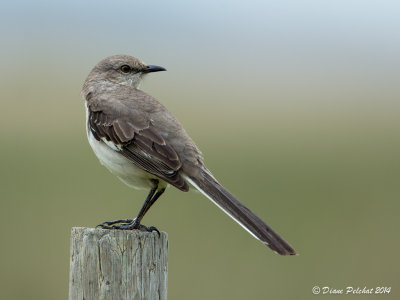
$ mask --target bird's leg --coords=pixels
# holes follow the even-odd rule
[[[146,198],[146,200],[138,214],[135,220],[136,220],[139,224],[141,220],[150,208],[163,193],[164,193],[165,189],[166,188],[158,189],[148,202]]]
[[[143,213],[144,209],[148,210],[148,204],[151,200],[157,189],[157,188],[156,184],[155,186],[151,188],[140,211],[139,212],[138,217],[135,219],[123,219],[112,221],[107,221],[100,224],[95,227],[100,227],[104,229],[138,229],[136,226],[134,227],[137,218],[140,217],[138,224],[139,223],[140,225],[140,220],[142,219],[144,215]],[[125,228],[130,225],[132,225],[132,228]]]
[[[160,234],[159,230],[154,226],[146,226],[140,223],[142,219],[146,213],[155,202],[161,195],[165,190],[165,188],[156,191],[149,201],[146,200],[138,214],[136,218],[132,220],[131,224],[124,225],[123,224],[121,229],[137,229],[150,232],[155,231],[159,234]]]
[[[134,219],[124,219],[113,221],[104,222],[96,226],[106,229],[114,229],[127,230],[138,229],[144,231],[149,231],[147,232],[155,231],[159,232],[157,228],[153,226],[147,226],[140,224],[142,219],[146,213],[155,202],[163,193],[166,189],[164,188],[158,190],[158,180],[153,180],[154,185],[147,196],[145,201],[136,218]]]

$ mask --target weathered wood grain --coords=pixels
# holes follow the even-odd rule
[[[69,300],[140,300],[167,299],[168,249],[168,240],[166,232],[162,232],[160,236],[155,232],[150,233],[138,231],[112,230],[76,227],[72,229],[71,238],[70,272],[69,293]]]

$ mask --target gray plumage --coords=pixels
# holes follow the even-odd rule
[[[125,55],[115,55],[107,58],[99,62],[90,73],[85,82],[82,91],[82,96],[86,99],[87,117],[87,130],[89,141],[100,162],[127,184],[136,188],[153,188],[161,193],[169,183],[182,191],[189,191],[189,184],[193,185],[254,236],[273,250],[282,255],[295,255],[296,251],[258,217],[238,200],[232,194],[219,184],[204,164],[202,154],[177,119],[172,116],[164,106],[151,96],[138,89],[141,79],[146,73],[165,70],[160,67],[147,65],[133,57]]]

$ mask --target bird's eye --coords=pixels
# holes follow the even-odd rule
[[[122,65],[120,68],[120,70],[124,73],[128,73],[133,69],[128,65]]]

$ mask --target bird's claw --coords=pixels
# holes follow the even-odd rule
[[[112,221],[107,221],[100,224],[95,227],[99,227],[103,229],[107,229],[128,230],[133,230],[135,229],[143,231],[148,232],[156,231],[160,237],[160,231],[154,226],[146,226],[136,222],[136,219],[122,219],[118,220]]]

